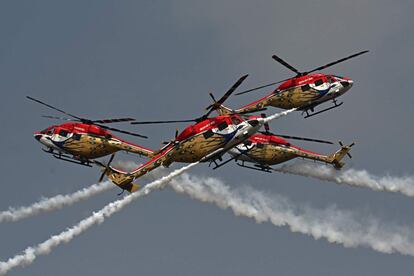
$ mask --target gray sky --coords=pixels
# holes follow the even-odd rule
[[[350,166],[377,174],[408,175],[413,173],[412,137],[414,132],[412,125],[414,97],[409,85],[412,65],[413,33],[413,1],[356,0],[340,1],[169,1],[102,1],[1,1],[0,7],[0,90],[3,96],[0,105],[2,186],[0,196],[0,210],[31,203],[41,197],[74,191],[97,181],[99,171],[56,161],[42,152],[32,133],[54,123],[39,116],[54,113],[26,100],[25,95],[37,97],[73,113],[93,118],[129,116],[139,119],[192,118],[201,114],[210,101],[209,90],[219,96],[243,74],[251,74],[243,88],[290,77],[290,72],[272,60],[271,55],[276,53],[300,69],[306,70],[367,48],[371,53],[324,71],[351,77],[355,82],[354,87],[343,98],[345,104],[339,109],[305,120],[297,113],[272,123],[272,129],[278,132],[333,140],[356,141]],[[166,189],[136,202],[98,227],[94,227],[70,243],[57,248],[50,255],[41,257],[30,267],[14,269],[9,275],[129,275],[136,271],[146,275],[170,274],[175,275],[304,275],[411,275],[414,268],[413,258],[396,254],[385,255],[366,248],[348,249],[264,223],[259,225],[209,204],[200,203]],[[343,209],[369,213],[385,222],[414,226],[412,215],[414,201],[404,196],[336,185],[292,175],[262,174],[231,165],[214,172],[202,165],[192,170],[193,174],[218,177],[230,186],[251,185],[262,191],[284,195],[294,202],[303,202],[322,208],[334,204]],[[71,207],[14,223],[0,224],[0,259],[4,260],[72,225],[117,197],[112,191]],[[128,139],[152,148],[159,148],[160,141],[170,139],[174,134],[176,125],[132,127],[124,127],[151,136],[149,140]],[[265,95],[266,91],[230,98],[228,105],[236,107]],[[329,153],[337,147],[297,143],[309,149]],[[123,155],[118,158],[135,158]]]

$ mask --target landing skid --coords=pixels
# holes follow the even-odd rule
[[[217,169],[223,166],[236,158],[240,156],[239,155],[235,157],[233,157],[219,164],[218,165],[216,161],[210,161],[213,162],[215,165],[215,167],[213,167],[213,170]]]
[[[92,167],[89,160],[83,161],[75,159],[70,155],[60,153],[56,153],[52,150],[49,150],[41,149],[45,152],[51,154],[54,158],[68,162],[88,167]]]
[[[236,164],[241,167],[247,168],[250,169],[259,171],[268,173],[272,173],[271,168],[269,167],[258,165],[258,164],[253,166],[249,166],[244,164],[244,162],[240,163],[237,162]]]
[[[342,102],[339,103],[335,100],[333,100],[333,103],[334,105],[328,108],[321,110],[320,111],[309,114],[309,109],[313,110],[313,108],[306,109],[306,110],[301,114],[306,113],[306,117],[305,115],[304,118],[308,118],[316,115],[327,111],[338,107],[342,105],[344,103]]]
[[[214,163],[216,166],[212,169],[214,170],[223,166],[233,160],[235,160],[241,156],[246,154],[247,153],[251,150],[253,149],[253,147],[244,151],[239,150],[240,152],[239,154],[232,157],[220,164],[216,164],[218,163],[214,160],[210,162],[212,163],[209,164]]]

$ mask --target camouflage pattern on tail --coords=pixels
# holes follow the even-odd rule
[[[117,143],[113,143],[118,149],[137,154],[150,158],[152,158],[154,155],[154,151],[150,149],[134,144],[125,141],[121,141]]]
[[[131,193],[136,191],[140,189],[140,185],[136,184],[133,184],[134,178],[131,174],[119,171],[107,165],[106,166],[98,161],[94,161],[95,163],[101,167],[103,174],[105,174],[113,183],[119,187],[124,190],[126,190]]]
[[[134,177],[127,173],[125,173],[118,171],[111,167],[105,169],[106,171],[105,173],[110,180],[116,185],[121,188],[121,189],[126,190],[131,193],[136,191],[140,189],[140,185],[131,183],[134,181]]]
[[[342,142],[339,142],[340,146],[341,144],[341,149],[332,154],[328,156],[329,163],[331,163],[335,168],[339,170],[340,169],[345,165],[345,163],[341,161],[345,155],[348,155],[351,159],[352,157],[349,153],[349,151],[352,149],[350,148],[356,144],[354,143],[353,143],[349,145],[343,145]]]

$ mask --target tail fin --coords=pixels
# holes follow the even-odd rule
[[[98,161],[94,161],[95,163],[96,164],[100,166],[103,172],[113,183],[119,187],[124,190],[126,190],[131,193],[136,191],[140,189],[140,185],[132,183],[134,179],[134,177],[128,173],[119,171],[113,168],[108,165],[106,166]]]
[[[232,114],[236,113],[236,111],[229,108],[223,105],[219,105],[216,109],[217,112],[221,115],[225,115]]]
[[[126,190],[131,193],[136,191],[140,189],[140,185],[132,183],[134,179],[134,177],[127,173],[122,172],[118,171],[111,167],[108,167],[105,173],[110,180],[116,185],[121,188],[121,189]]]
[[[344,145],[340,140],[339,144],[341,145],[341,149],[330,155],[329,156],[329,163],[333,164],[334,167],[339,170],[340,169],[345,165],[345,163],[340,161],[345,157],[343,156],[348,155],[351,159],[352,157],[349,152],[352,149],[350,148],[356,144],[354,142],[349,145]]]

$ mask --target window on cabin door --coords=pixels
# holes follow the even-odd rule
[[[67,137],[69,133],[68,131],[62,129],[62,130],[59,131],[59,135],[65,137]]]
[[[225,127],[226,129],[228,125],[227,122],[223,122],[219,124],[218,127],[218,128],[220,131],[225,129]]]
[[[306,84],[301,87],[302,91],[304,91],[304,92],[309,90],[310,88],[309,84]]]
[[[319,80],[315,81],[315,86],[319,86],[323,84],[325,82],[321,79],[317,79]]]

